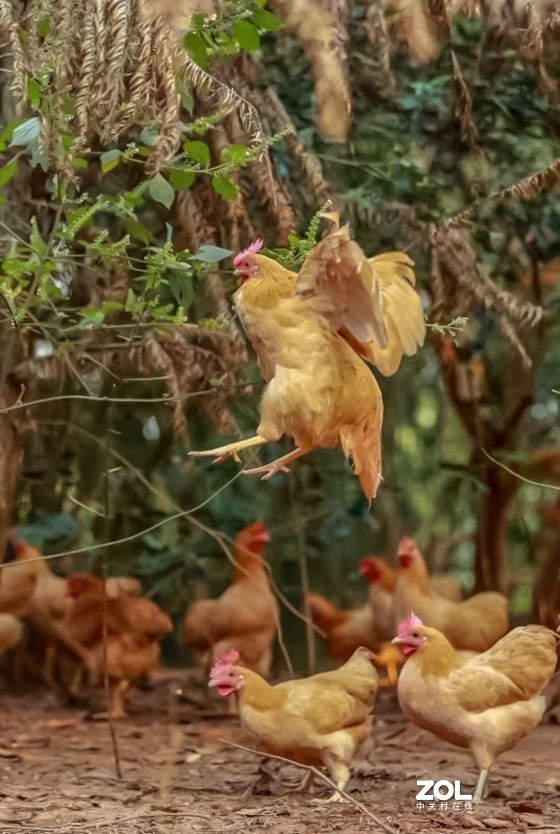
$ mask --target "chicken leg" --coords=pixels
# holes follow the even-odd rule
[[[482,801],[487,779],[489,774],[489,769],[481,769],[479,775],[475,789],[473,797],[473,804],[476,804]]]
[[[334,792],[331,796],[325,799],[313,799],[312,802],[319,804],[328,804],[341,801],[346,801],[339,791],[343,791],[349,781],[350,775],[349,767],[343,762],[334,758],[331,754],[326,754],[324,761],[326,766],[333,781],[335,781],[338,790]]]
[[[265,465],[246,470],[242,474],[249,475],[263,474],[261,480],[266,481],[279,472],[289,473],[290,471],[287,465],[298,458],[306,454],[310,450],[305,450],[297,446],[293,451]]]
[[[260,435],[255,436],[219,447],[210,450],[196,451],[189,451],[189,456],[197,457],[212,456],[216,457],[215,463],[220,463],[231,456],[236,462],[241,463],[238,452],[254,446],[261,445],[269,441]]]
[[[126,718],[125,704],[126,694],[131,683],[127,680],[120,680],[118,681],[112,681],[110,685],[111,695],[111,717],[117,719]]]
[[[289,789],[289,793],[303,793],[308,791],[311,792],[313,787],[315,775],[314,775],[313,771],[309,770],[301,782],[297,787]]]

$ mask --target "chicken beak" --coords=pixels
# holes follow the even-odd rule
[[[403,637],[397,636],[391,640],[391,644],[395,644],[399,645],[404,643],[405,641],[405,639]]]
[[[214,688],[218,686],[218,681],[215,679],[211,678],[208,683],[208,687],[210,688]]]

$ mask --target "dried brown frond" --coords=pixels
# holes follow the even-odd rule
[[[427,0],[426,6],[429,13],[435,22],[442,24],[447,24],[448,19],[447,6],[446,0]]]
[[[202,201],[199,196],[201,188],[198,184],[196,188],[179,191],[176,196],[173,208],[174,245],[178,251],[187,250],[194,252],[204,243],[218,243],[219,236],[216,228],[211,225],[208,219],[211,215],[208,210],[204,211]]]
[[[478,271],[475,253],[470,242],[470,237],[467,230],[453,228],[445,230],[432,224],[428,229],[431,263],[430,275],[433,298],[432,318],[437,321],[444,321],[468,314],[472,306],[476,285],[478,281]]]
[[[14,5],[8,0],[2,0],[0,18],[3,27],[7,29],[12,55],[12,62],[13,73],[10,87],[16,103],[16,113],[21,114],[23,107],[27,84],[27,77],[29,73],[28,58],[27,52],[24,50],[20,34],[20,19],[16,16]]]
[[[333,48],[342,67],[345,66],[347,59],[349,36],[347,25],[348,25],[348,9],[347,0],[323,0],[323,6],[329,15],[331,19],[334,31],[333,44]]]
[[[157,62],[154,66],[154,87],[157,87],[159,79],[159,105],[162,113],[158,135],[153,144],[147,164],[147,175],[153,174],[158,171],[162,164],[174,156],[179,146],[181,137],[180,118],[180,99],[176,85],[175,77],[174,54],[176,47],[176,41],[169,29],[162,27],[156,27],[154,34],[154,48],[157,55]]]
[[[478,130],[472,118],[473,100],[469,89],[463,76],[459,63],[453,50],[451,50],[452,63],[453,69],[453,86],[455,97],[455,115],[459,119],[461,132],[461,139],[469,144],[472,149],[476,144],[478,136]]]
[[[350,96],[346,78],[340,32],[341,28],[340,16],[333,18],[331,10],[322,7],[317,0],[275,0],[271,5],[285,21],[287,27],[295,31],[305,50],[312,67],[317,103],[317,129],[324,136],[339,142],[346,141],[350,123]]]
[[[443,28],[432,15],[423,0],[379,0],[386,15],[389,29],[392,39],[405,43],[411,57],[423,62],[434,60],[439,56],[443,37],[447,28],[447,18]]]
[[[187,422],[182,395],[189,392],[183,390],[181,386],[180,375],[176,367],[175,359],[169,349],[169,340],[166,335],[155,331],[151,331],[146,334],[143,341],[143,364],[150,369],[164,377],[166,386],[170,396],[174,400],[173,407],[173,427],[176,435],[185,438],[187,431]]]
[[[218,331],[183,332],[177,328],[170,332],[150,332],[144,339],[142,351],[142,364],[166,377],[166,386],[173,400],[174,430],[178,436],[186,437],[187,426],[186,407],[189,397],[198,394],[197,403],[209,416],[218,432],[225,434],[237,433],[238,429],[230,413],[228,403],[232,388],[236,387],[234,353],[227,350],[231,343],[230,334]]]
[[[501,191],[498,196],[501,199],[526,200],[531,199],[541,192],[549,190],[556,185],[560,178],[560,158],[552,163],[545,169],[535,173],[517,182],[508,188]]]
[[[182,70],[181,77],[186,84],[191,86],[199,101],[215,108],[237,110],[244,129],[250,142],[256,144],[262,143],[264,152],[265,135],[259,113],[251,102],[245,98],[230,84],[226,84],[218,78],[206,72],[187,57]]]
[[[146,0],[146,5],[149,15],[153,18],[160,16],[171,26],[178,29],[186,27],[195,13],[212,14],[216,8],[216,3],[211,0]]]
[[[476,256],[468,230],[451,227],[438,227],[431,225],[428,233],[431,249],[430,287],[433,300],[432,319],[442,322],[461,315],[468,315],[475,300],[484,306],[489,312],[498,314],[502,331],[518,351],[524,364],[530,363],[529,357],[518,336],[513,324],[534,328],[542,320],[544,313],[542,307],[523,300],[498,286],[477,263]]]
[[[177,39],[162,18],[149,17],[145,0],[60,0],[55,5],[38,2],[29,3],[29,12],[21,11],[15,16],[11,7],[8,27],[14,56],[12,89],[19,106],[23,106],[28,77],[49,78],[49,106],[43,109],[41,134],[49,149],[56,147],[69,117],[65,112],[68,95],[75,100],[74,121],[78,145],[88,146],[98,139],[102,142],[116,138],[133,123],[144,124],[151,121],[160,125],[160,134],[154,145],[150,163],[153,170],[173,155],[178,145],[179,135],[178,100],[175,84]],[[46,14],[51,30],[45,35],[38,35],[37,24]]]
[[[522,53],[527,57],[537,57],[542,53],[544,44],[544,32],[543,21],[532,0],[527,0],[525,8],[525,15],[527,19],[527,24],[524,37],[525,42],[522,47]]]
[[[283,104],[278,97],[276,92],[272,87],[268,87],[265,92],[265,106],[271,124],[274,130],[280,132],[287,129],[290,131],[285,140],[293,157],[299,165],[302,172],[304,174],[316,205],[322,205],[330,195],[330,187],[323,174],[319,160],[313,155],[307,152],[297,133],[296,129]]]
[[[372,71],[372,78],[378,93],[387,98],[392,98],[396,90],[396,79],[392,71],[390,62],[391,44],[388,33],[387,20],[378,2],[373,2],[368,8],[364,25],[365,30],[371,43],[377,48],[377,54]]]
[[[533,363],[520,339],[518,334],[511,321],[506,314],[502,314],[499,318],[501,330],[518,352],[524,367],[527,371],[531,368]]]

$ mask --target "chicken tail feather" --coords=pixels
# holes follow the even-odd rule
[[[378,404],[356,425],[342,427],[340,431],[340,437],[342,448],[346,457],[352,459],[354,471],[358,477],[363,491],[370,502],[375,496],[382,478],[381,447],[381,431],[383,411],[381,399]]]

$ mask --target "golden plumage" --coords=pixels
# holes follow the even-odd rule
[[[256,437],[195,455],[236,456],[240,450],[279,439],[286,433],[297,442],[294,451],[265,466],[246,471],[246,475],[261,473],[267,478],[286,467],[292,461],[318,447],[341,447],[347,457],[351,458],[365,495],[371,500],[375,496],[381,477],[381,435],[383,404],[379,385],[363,360],[377,365],[384,374],[395,373],[404,354],[414,354],[425,338],[425,325],[421,302],[414,288],[413,262],[402,252],[389,252],[368,260],[357,243],[350,239],[347,226],[339,228],[337,215],[330,215],[336,226],[310,253],[297,276],[266,256],[255,253],[255,246],[235,259],[238,270],[246,279],[234,297],[237,311],[256,351],[262,373],[268,384],[261,401],[261,418]]]

